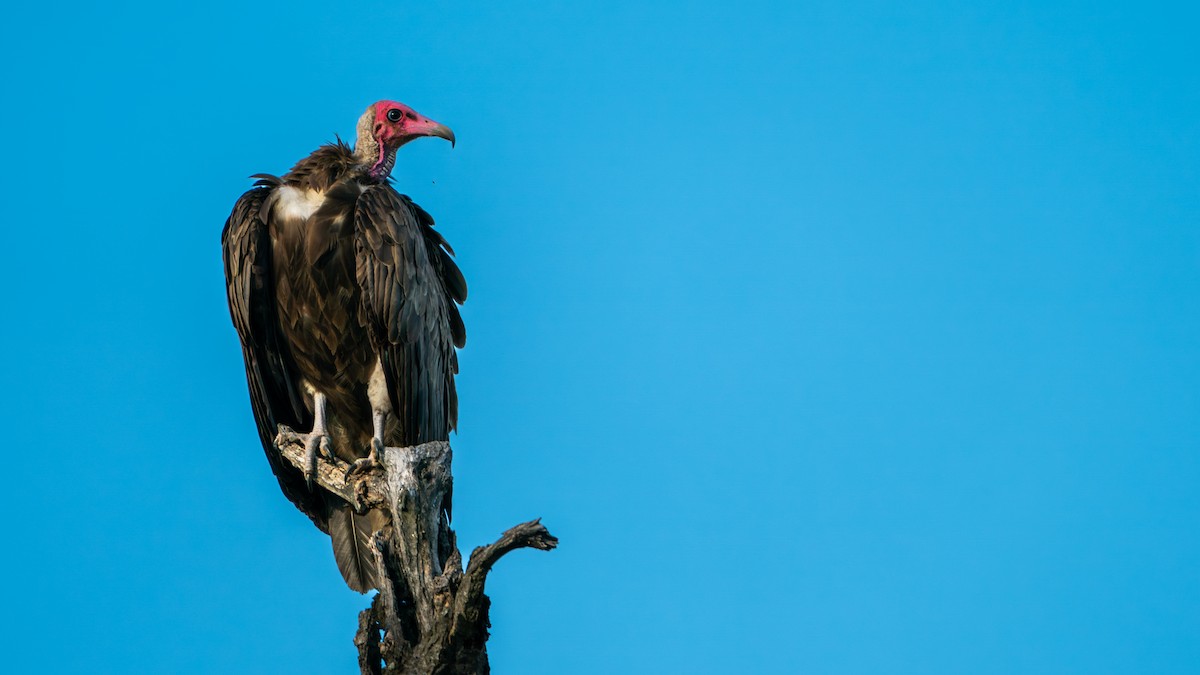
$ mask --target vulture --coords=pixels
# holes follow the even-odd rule
[[[465,330],[458,308],[467,294],[465,279],[452,258],[453,251],[427,212],[392,187],[390,175],[400,146],[424,135],[455,141],[453,131],[402,104],[384,100],[369,106],[358,122],[354,147],[340,141],[323,145],[281,177],[264,174],[236,202],[221,234],[229,310],[241,343],[253,415],[269,463],[285,496],[331,538],[337,565],[349,587],[362,593],[378,587],[380,574],[368,545],[374,532],[387,525],[387,516],[379,509],[362,513],[313,482],[318,455],[335,456],[362,471],[378,465],[383,448],[447,440],[457,421],[457,352],[465,344]],[[280,424],[294,428],[305,439],[307,466],[300,471],[281,457],[273,442]]]

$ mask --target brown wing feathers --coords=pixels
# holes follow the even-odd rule
[[[394,408],[401,426],[401,444],[408,445],[447,439],[457,420],[457,400],[453,378],[458,366],[454,348],[465,343],[465,334],[456,304],[467,296],[465,282],[446,250],[444,239],[432,229],[432,218],[386,184],[368,188],[359,199],[356,211],[357,276],[363,292],[363,310],[383,363]]]
[[[312,424],[292,377],[293,369],[280,339],[273,290],[268,229],[259,214],[260,207],[280,180],[272,176],[258,175],[256,186],[242,196],[236,204],[221,235],[230,313],[241,342],[251,403],[259,435],[269,463],[284,494],[322,530],[327,530],[327,508],[324,498],[307,490],[301,472],[280,458],[273,442],[279,423],[300,429]]]

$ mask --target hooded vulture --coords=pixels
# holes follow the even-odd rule
[[[323,531],[331,535],[336,562],[348,586],[361,593],[378,586],[379,572],[367,545],[373,533],[387,524],[387,517],[378,509],[363,514],[311,481],[319,452],[362,466],[376,464],[384,446],[410,446],[447,438],[456,425],[457,401],[454,380],[458,367],[455,348],[464,346],[465,330],[457,305],[465,301],[467,284],[452,258],[453,251],[426,212],[391,186],[389,177],[399,146],[424,135],[455,141],[451,130],[392,100],[370,105],[358,122],[354,148],[339,141],[318,148],[281,177],[258,173],[255,185],[238,199],[221,235],[230,313],[241,342],[251,403],[262,445],[283,493]],[[308,470],[299,471],[281,457],[273,442],[280,424],[305,432]]]

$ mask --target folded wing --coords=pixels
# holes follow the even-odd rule
[[[382,364],[392,405],[400,424],[400,444],[407,446],[437,440],[446,440],[457,423],[457,397],[453,376],[459,371],[455,348],[465,344],[465,329],[457,306],[465,300],[467,291],[464,278],[452,258],[452,250],[443,237],[433,229],[433,220],[425,211],[385,183],[367,188],[358,199],[355,214],[356,275],[363,293],[361,311]]]

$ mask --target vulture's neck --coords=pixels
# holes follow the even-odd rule
[[[373,128],[374,120],[373,110],[369,109],[360,119],[357,126],[357,137],[354,150],[354,156],[357,163],[365,168],[368,175],[375,180],[386,180],[395,164],[397,148],[382,149],[375,137]]]

